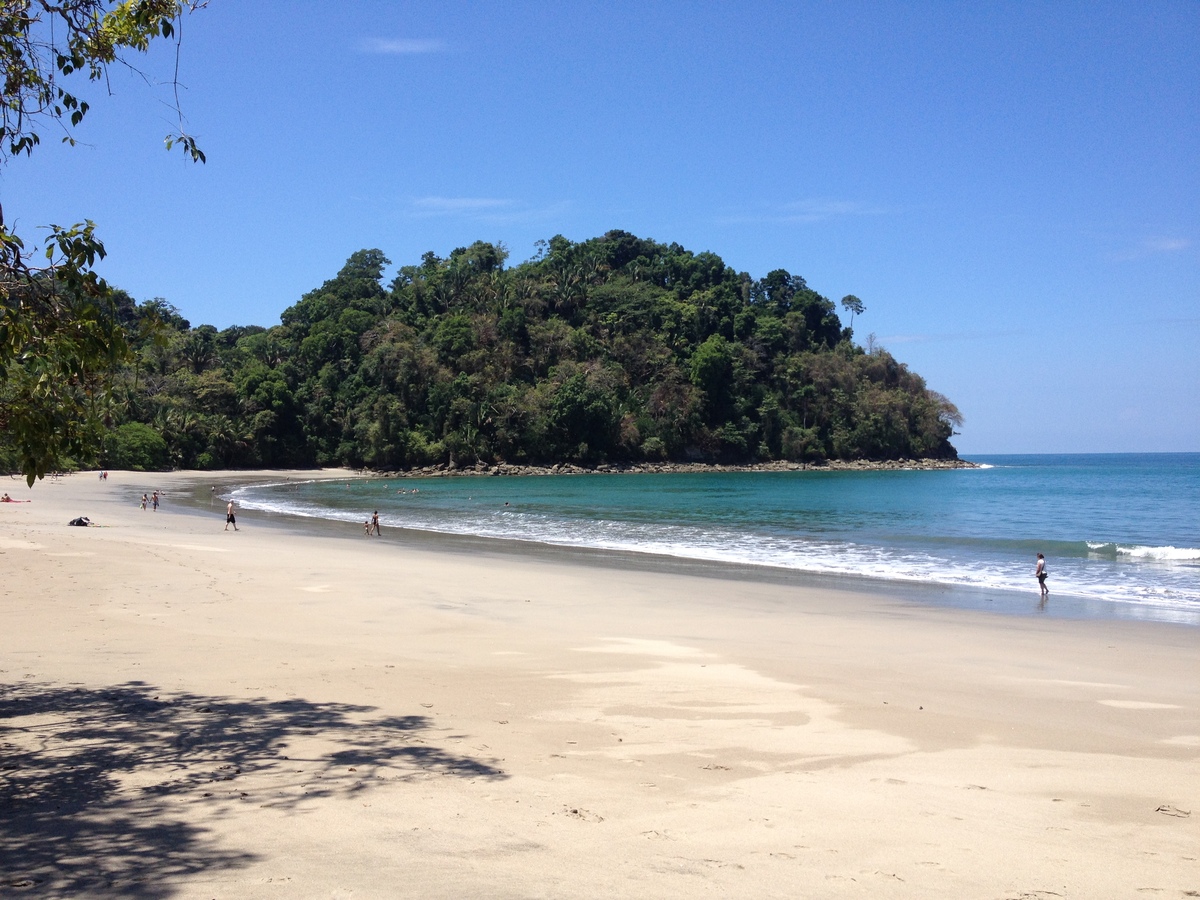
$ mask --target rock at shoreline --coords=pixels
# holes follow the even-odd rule
[[[781,461],[743,465],[730,465],[693,462],[675,463],[667,462],[619,464],[601,463],[591,468],[568,463],[558,463],[551,466],[518,465],[501,462],[490,465],[481,461],[466,467],[437,464],[400,471],[376,473],[386,477],[493,476],[525,476],[603,474],[751,472],[800,471],[873,471],[978,469],[977,464],[962,459],[902,459],[877,461],[861,460],[831,460],[818,463],[804,463]]]

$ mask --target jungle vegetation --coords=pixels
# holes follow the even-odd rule
[[[115,468],[209,468],[338,465],[389,470],[439,463],[595,464],[655,460],[743,463],[774,460],[953,458],[952,428],[961,421],[957,409],[882,347],[858,345],[829,300],[782,268],[757,279],[731,269],[716,255],[613,231],[578,244],[560,236],[541,243],[535,258],[508,268],[505,247],[480,241],[442,258],[430,252],[383,283],[389,260],[377,249],[356,251],[337,274],[284,311],[275,327],[192,325],[165,300],[137,303],[118,290],[109,301],[133,354],[114,380],[100,464]],[[861,315],[863,303],[850,295],[846,310]]]

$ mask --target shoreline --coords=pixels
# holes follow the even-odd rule
[[[170,898],[391,895],[524,897],[867,896],[889,897],[1181,895],[1200,883],[1200,655],[1193,629],[1161,623],[996,615],[859,591],[728,577],[728,572],[654,571],[488,551],[264,527],[250,515],[240,533],[222,531],[223,516],[184,513],[176,497],[212,485],[212,472],[172,477],[114,472],[108,484],[82,474],[33,489],[33,503],[0,510],[0,617],[0,851],[6,863],[0,885],[21,895]],[[133,500],[151,483],[169,490],[159,512],[141,511]],[[106,528],[66,527],[80,513]]]
[[[1042,607],[1036,586],[1026,591],[957,583],[804,570],[761,563],[739,562],[676,554],[585,546],[511,537],[495,537],[388,524],[389,535],[400,534],[401,542],[451,553],[493,553],[503,557],[529,557],[597,567],[734,579],[840,592],[877,594],[915,604],[982,611],[993,614],[1082,620],[1149,621],[1192,628],[1200,627],[1200,612],[1172,607],[1096,598],[1055,591],[1049,604]],[[274,527],[357,540],[362,535],[360,522],[246,507],[245,513]],[[244,487],[288,480],[374,479],[388,477],[360,470],[323,469],[286,471],[260,470],[222,483]],[[193,490],[193,503],[202,513],[203,491]],[[203,477],[195,473],[185,473],[189,477]]]
[[[829,460],[805,463],[780,460],[760,463],[728,464],[701,462],[654,462],[600,463],[583,466],[571,463],[544,465],[513,464],[508,462],[460,464],[454,461],[394,470],[344,467],[320,467],[309,469],[248,469],[172,470],[132,472],[128,474],[161,477],[178,476],[220,480],[248,476],[256,478],[272,474],[287,475],[300,474],[316,478],[334,478],[352,474],[356,477],[390,478],[455,476],[540,476],[563,475],[707,473],[830,471],[925,471],[975,469],[982,466],[969,460],[928,458],[906,459],[892,460]],[[81,470],[71,472],[55,473],[43,479],[53,481],[79,474],[95,474],[97,470]]]

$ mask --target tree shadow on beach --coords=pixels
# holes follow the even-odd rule
[[[454,754],[425,742],[433,723],[425,716],[378,717],[374,707],[300,700],[245,700],[161,691],[145,683],[133,682],[105,689],[26,683],[0,686],[0,896],[26,892],[37,895],[163,898],[171,896],[189,876],[247,866],[257,861],[253,853],[227,849],[200,821],[234,814],[247,806],[286,810],[317,798],[353,796],[385,782],[440,776],[495,780],[508,777],[492,763]]]

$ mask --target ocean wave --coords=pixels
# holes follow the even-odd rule
[[[319,483],[317,479],[289,479],[284,481],[264,482],[257,482],[253,485],[236,488],[231,493],[232,496],[245,496],[247,491],[251,491],[275,488],[298,488]]]
[[[920,546],[902,546],[764,530],[592,518],[489,506],[471,508],[422,505],[380,508],[383,526],[449,534],[786,569],[823,575],[877,578],[885,580],[1010,591],[1035,591],[1030,553],[1007,546],[972,546],[970,542]],[[1057,594],[1196,612],[1200,607],[1200,592],[1182,567],[1155,565],[1153,578],[1140,571],[1144,564],[1200,560],[1200,551],[1171,547],[1125,547],[1103,542],[1062,542],[1062,547],[1049,547],[1052,590]],[[236,491],[241,505],[275,513],[362,524],[362,512],[335,508],[277,489],[264,491],[261,485]]]
[[[1167,546],[1160,547],[1142,546],[1136,546],[1128,547],[1116,545],[1116,553],[1121,556],[1126,556],[1141,559],[1149,559],[1159,561],[1195,561],[1200,560],[1200,549],[1194,548]]]

